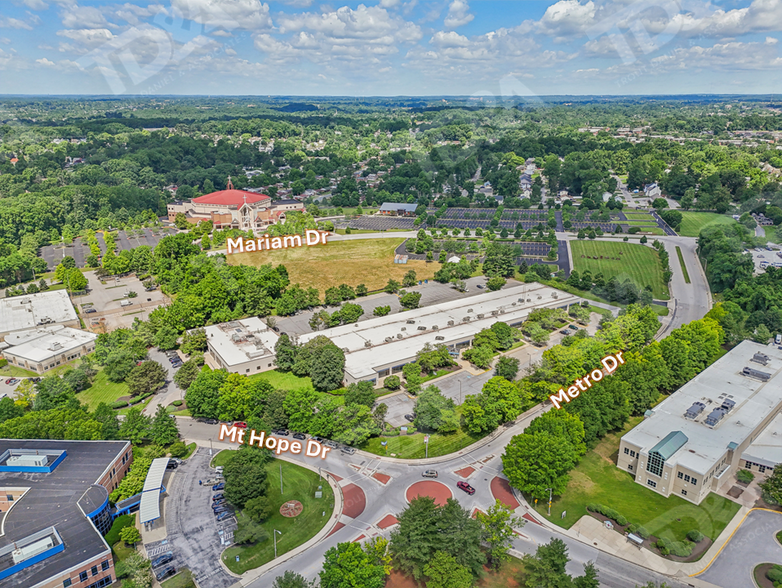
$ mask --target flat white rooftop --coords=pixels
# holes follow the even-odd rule
[[[681,431],[687,438],[688,442],[665,461],[671,465],[677,463],[704,476],[724,454],[730,443],[741,445],[757,428],[764,419],[782,404],[782,350],[750,341],[744,341],[652,410],[652,415],[622,437],[624,441],[648,451],[672,431]],[[706,421],[710,414],[727,400],[734,402],[733,408],[712,427]],[[706,406],[695,419],[687,418],[683,415],[697,401]],[[767,381],[742,374],[745,366],[769,375]],[[765,365],[752,361],[756,353],[768,357]]]
[[[264,357],[274,355],[274,348],[279,336],[256,316],[243,319],[205,327],[205,331],[209,345],[220,357],[227,366],[235,366]]]
[[[425,307],[306,334],[299,337],[299,343],[305,343],[319,335],[325,335],[346,352],[346,372],[356,379],[369,377],[375,374],[376,368],[397,362],[405,363],[427,344],[450,344],[469,339],[481,330],[489,327],[497,321],[513,324],[524,320],[532,310],[539,308],[551,308],[575,303],[579,300],[576,296],[536,283],[513,286],[496,291]]]
[[[79,320],[65,290],[56,290],[32,294],[0,299],[0,332],[5,333],[23,329],[28,329],[43,324],[60,324]]]
[[[96,334],[67,327],[56,325],[52,326],[14,332],[6,337],[6,343],[12,345],[3,352],[36,364],[93,342],[98,338]]]
[[[748,461],[769,467],[773,467],[777,464],[782,463],[782,412],[774,418],[764,430],[750,446],[742,453],[741,458]]]

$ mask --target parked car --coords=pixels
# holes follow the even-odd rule
[[[167,578],[176,574],[176,570],[173,566],[169,566],[160,571],[156,573],[156,580],[161,581]]]
[[[466,492],[468,495],[472,495],[475,493],[475,489],[470,485],[466,482],[462,481],[458,481],[460,482],[457,482],[457,487],[462,490]]]
[[[430,478],[437,478],[438,474],[436,470],[430,470],[432,469],[428,470],[425,470],[422,474],[423,477]]]
[[[206,424],[211,425],[217,425],[219,420],[211,418],[213,419],[207,419],[205,422]]]
[[[352,455],[356,453],[356,449],[354,447],[344,446],[341,448],[341,452],[346,454],[348,455]]]
[[[404,417],[407,421],[412,422],[416,419],[415,418],[412,414],[405,414]]]
[[[223,512],[227,512],[229,510],[229,506],[227,504],[223,504],[216,507],[213,507],[213,515],[217,515]]]
[[[477,287],[478,289],[482,289],[485,287],[481,284],[478,284]]]
[[[233,512],[227,511],[225,512],[219,513],[216,520],[221,521],[231,516],[232,516]]]
[[[568,329],[563,329],[559,331],[561,332],[560,333],[567,336],[571,334],[571,331]]]
[[[212,491],[217,491],[222,490],[225,488],[225,484],[221,482],[212,486]]]
[[[300,440],[304,440],[306,439],[306,435],[302,433],[294,433],[293,436],[294,439]]]
[[[177,469],[178,465],[179,465],[178,462],[171,460],[170,459],[166,467],[168,469]]]
[[[568,326],[568,328],[574,331],[580,330],[579,329],[579,327],[575,325],[572,324]]]
[[[168,563],[172,561],[174,558],[172,551],[162,555],[152,560],[151,567],[155,568]]]
[[[217,508],[216,507],[226,503],[225,499],[219,499],[221,500],[214,501],[213,504],[213,508]]]
[[[223,493],[219,493],[214,495],[213,494],[212,501],[217,501],[225,498]]]
[[[272,432],[274,435],[283,436],[287,436],[290,434],[289,430],[272,430]]]
[[[247,423],[245,422],[238,421],[233,424],[234,427],[245,429],[247,428]]]
[[[323,445],[324,445],[333,449],[337,449],[340,445],[334,441],[330,440],[323,440]]]
[[[313,440],[320,443],[321,442],[322,442],[325,440],[321,437],[317,436],[313,436],[312,439]]]
[[[87,308],[83,310],[85,314],[95,313],[97,312],[95,308]]]
[[[13,378],[6,382],[10,385],[16,385],[20,380],[16,378]]]

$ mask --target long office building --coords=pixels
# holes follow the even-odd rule
[[[297,340],[302,344],[319,335],[325,335],[346,352],[345,379],[347,384],[360,381],[371,381],[377,385],[386,376],[401,372],[404,365],[415,360],[418,352],[427,344],[435,345],[442,344],[454,351],[470,346],[475,335],[498,321],[517,326],[524,322],[531,311],[540,308],[565,308],[580,301],[577,297],[558,290],[535,283],[518,285],[487,293],[385,316],[302,335]]]
[[[15,331],[47,325],[59,325],[78,328],[80,325],[78,317],[66,291],[62,290],[55,290],[0,299],[0,340],[10,333]]]
[[[782,435],[777,435],[782,419],[782,349],[749,341],[744,341],[653,409],[647,412],[646,419],[622,437],[617,466],[635,476],[635,481],[665,496],[677,495],[697,505],[711,492],[719,490],[732,483],[737,470],[744,468],[765,474],[782,461]]]
[[[2,534],[0,538],[0,588],[101,588],[117,581],[112,553],[103,536],[110,528],[113,520],[108,494],[116,488],[129,469],[132,459],[131,444],[126,441],[79,441],[2,439],[0,443],[0,511],[2,517]]]

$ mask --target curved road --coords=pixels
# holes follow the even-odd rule
[[[247,572],[235,586],[266,588],[286,570],[292,570],[314,579],[320,570],[325,552],[339,543],[377,535],[388,537],[393,527],[388,527],[388,516],[401,512],[407,505],[405,494],[410,485],[423,480],[421,473],[426,469],[436,469],[439,476],[437,480],[464,508],[485,510],[494,503],[493,485],[497,496],[507,496],[507,492],[497,490],[502,470],[501,453],[513,435],[519,434],[543,410],[539,406],[487,443],[459,453],[427,460],[402,460],[386,461],[362,452],[350,456],[337,452],[330,452],[325,460],[295,456],[291,458],[319,467],[338,478],[344,496],[344,509],[333,532],[314,546],[276,565],[268,565],[258,570]],[[672,579],[613,556],[528,520],[513,544],[514,549],[523,553],[534,553],[538,545],[559,537],[568,545],[571,561],[568,567],[569,574],[583,574],[583,563],[594,561],[600,573],[601,586],[612,588],[626,588],[651,582],[659,583],[666,582],[673,588],[686,586]],[[218,427],[180,418],[180,429],[186,438],[208,446],[210,438],[216,448],[238,446],[215,442]],[[477,491],[472,497],[456,488],[456,481],[467,480]],[[515,513],[521,517],[528,512],[524,506],[519,506]]]

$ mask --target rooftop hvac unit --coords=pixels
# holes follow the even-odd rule
[[[386,343],[392,342],[395,339],[392,337],[386,337],[385,340]]]
[[[552,298],[556,299],[558,298],[558,294],[556,293],[552,293]]]
[[[505,314],[505,310],[501,310],[500,309],[499,314]]]
[[[499,313],[499,311],[497,310],[493,310],[492,312],[491,310],[491,315],[493,316],[497,316]]]
[[[478,319],[483,319],[485,315],[482,312],[481,314],[477,314],[476,317]]]
[[[433,325],[432,328],[432,330],[439,330],[439,327],[437,325]]]
[[[511,305],[515,307],[517,304],[516,302],[513,302]]]
[[[524,303],[525,301],[525,299],[524,298],[520,298],[519,297],[518,302]]]
[[[447,322],[448,326],[454,326],[455,322],[454,320],[450,320]]]
[[[463,316],[462,322],[470,322],[470,317],[468,316],[464,317]]]
[[[435,340],[440,341],[442,341],[446,338],[443,336],[437,336],[436,335]]]
[[[471,313],[475,311],[471,308],[466,311],[469,313]]]
[[[401,330],[402,331],[406,331],[406,327],[401,327],[400,331]]]
[[[368,348],[372,347],[372,345],[371,341],[368,340],[364,342],[364,347]]]
[[[48,536],[29,545],[16,549],[12,553],[12,557],[15,565],[16,564],[34,557],[53,547],[54,543],[52,537]]]
[[[765,382],[769,381],[772,374],[756,370],[752,368],[746,367],[742,369],[742,374],[748,377],[754,378]]]
[[[758,363],[759,363],[765,366],[769,363],[770,359],[768,356],[762,353],[755,353],[752,358],[751,361]]]
[[[542,295],[537,295],[537,299],[539,300],[542,299]]]
[[[734,408],[736,404],[734,400],[729,399],[725,398],[722,403],[721,408],[728,412]]]
[[[701,402],[694,402],[692,406],[684,413],[685,418],[694,419],[705,409],[705,404]]]
[[[400,333],[401,334],[397,334],[396,338],[401,340],[403,337],[404,336]]]
[[[420,331],[425,331],[426,329],[426,327],[424,326],[421,326],[417,327],[417,330]]]
[[[42,467],[46,465],[48,461],[47,455],[29,454],[24,454],[20,455],[14,455],[8,458],[6,464],[25,467]]]
[[[406,324],[415,324],[415,320],[408,320],[407,319]]]
[[[725,416],[726,412],[723,408],[715,408],[709,415],[706,419],[705,423],[710,426],[714,426]]]

